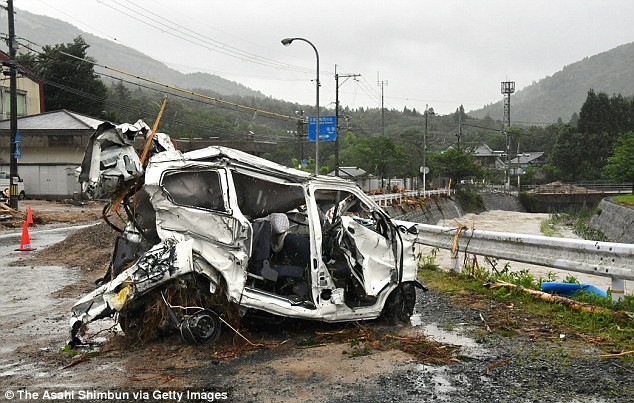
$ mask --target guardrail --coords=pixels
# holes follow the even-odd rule
[[[426,190],[424,193],[422,190],[412,191],[408,191],[400,193],[381,194],[371,195],[370,196],[378,205],[382,207],[386,207],[394,203],[401,204],[406,197],[429,197],[433,195],[449,195],[455,193],[455,189],[434,189],[432,190]]]
[[[448,250],[452,250],[452,270],[458,270],[458,256],[460,252],[538,265],[576,272],[612,278],[612,299],[617,300],[624,296],[625,280],[634,281],[634,244],[613,243],[512,233],[477,230],[465,228],[451,228],[398,220],[393,221],[398,225],[403,225],[407,228],[415,227],[418,231],[416,243]]]

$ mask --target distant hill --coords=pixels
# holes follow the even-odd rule
[[[133,49],[109,40],[103,39],[85,32],[70,24],[53,18],[37,15],[21,10],[16,10],[15,23],[16,36],[20,38],[20,42],[26,44],[26,40],[31,41],[41,46],[72,42],[79,34],[91,45],[87,53],[100,64],[109,66],[157,81],[166,83],[188,89],[205,89],[210,90],[220,95],[234,95],[248,97],[265,97],[261,92],[253,90],[241,84],[208,73],[197,73],[185,74],[173,69],[158,61]],[[6,13],[0,13],[0,27],[7,27],[7,18]],[[3,51],[8,52],[6,45],[3,41],[0,47]],[[0,31],[6,33],[6,28],[1,28]]]
[[[570,121],[574,112],[578,113],[586,98],[588,90],[592,89],[596,92],[604,92],[611,96],[619,93],[625,96],[634,96],[634,42],[626,44],[566,66],[560,71],[511,95],[511,122],[547,123],[556,122],[559,117],[566,123]],[[487,115],[496,120],[501,120],[503,116],[503,100],[478,110],[468,112],[469,116],[483,118]]]
[[[516,92],[511,98],[511,122],[554,123],[560,118],[565,122],[569,121],[574,113],[578,113],[590,88],[610,95],[619,93],[625,96],[634,96],[634,41],[566,66],[562,70]],[[40,45],[53,45],[72,42],[79,34],[91,45],[87,52],[101,64],[110,66],[161,82],[184,88],[209,90],[217,95],[248,98],[255,97],[266,103],[268,110],[282,111],[299,109],[288,107],[287,103],[270,98],[259,92],[243,85],[208,73],[196,73],[184,74],[138,51],[112,41],[89,34],[68,23],[48,17],[16,10],[16,34],[24,44],[28,40]],[[496,120],[502,120],[503,109],[502,100],[481,109],[468,112],[469,116],[482,119],[488,116]],[[368,132],[376,132],[378,127],[376,122],[364,122]],[[7,27],[6,13],[0,13],[0,27]],[[5,42],[0,42],[0,49],[7,51]],[[403,115],[394,116],[395,122],[402,120]],[[0,32],[6,33],[6,29],[0,28]]]

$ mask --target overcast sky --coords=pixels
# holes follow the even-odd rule
[[[404,106],[422,111],[427,104],[441,114],[451,113],[462,104],[467,111],[501,100],[500,81],[516,81],[516,91],[560,70],[564,66],[634,40],[634,0],[397,0],[388,1],[370,0],[186,0],[14,0],[14,7],[64,20],[83,30],[136,49],[183,72],[199,71],[213,73],[274,97],[304,104],[315,104],[315,51],[307,43],[296,41],[286,48],[279,42],[285,37],[302,37],[312,42],[320,54],[320,105],[333,107],[335,99],[335,64],[339,74],[362,74],[358,81],[340,79],[340,100],[342,105],[352,107],[381,107],[381,90],[377,83],[383,80],[385,107],[402,110]]]

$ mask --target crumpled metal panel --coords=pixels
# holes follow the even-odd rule
[[[79,179],[85,193],[92,198],[108,197],[118,190],[122,188],[125,183],[135,179],[143,174],[143,168],[139,158],[133,146],[137,135],[147,133],[150,128],[140,119],[135,125],[129,124],[115,125],[109,122],[100,124],[89,140],[82,164]]]
[[[79,333],[84,325],[96,319],[114,315],[118,311],[126,307],[128,303],[138,295],[142,295],[152,289],[172,279],[180,276],[193,270],[192,259],[192,248],[193,240],[179,242],[172,240],[156,245],[149,250],[132,266],[118,275],[114,280],[104,284],[79,300],[72,308],[72,316],[70,321],[71,329],[71,338],[75,338]]]
[[[208,211],[180,206],[175,206],[166,196],[160,186],[161,177],[166,170],[200,168],[200,163],[191,163],[178,157],[177,153],[166,152],[159,155],[157,159],[153,158],[151,163],[147,168],[144,188],[149,195],[156,214],[156,224],[158,237],[162,239],[192,240],[194,250],[210,263],[226,279],[228,295],[231,301],[239,301],[241,293],[247,278],[246,269],[249,256],[250,244],[248,244],[250,233],[244,231],[249,228],[248,222],[241,225],[237,217],[224,214],[212,213]],[[217,166],[209,164],[209,168]]]
[[[348,259],[352,272],[363,286],[367,295],[375,296],[387,285],[392,281],[396,280],[394,274],[396,270],[396,266],[395,259],[392,252],[392,245],[384,237],[356,222],[353,218],[345,216],[341,217],[343,232],[342,236],[354,241],[355,251],[344,249],[344,253]],[[362,273],[358,273],[354,268],[359,265],[362,269]]]

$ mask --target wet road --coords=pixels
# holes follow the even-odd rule
[[[13,379],[16,374],[42,379],[44,383],[49,375],[46,365],[28,356],[34,351],[38,352],[57,351],[60,347],[59,340],[66,339],[68,316],[59,312],[68,312],[74,301],[66,298],[56,298],[53,293],[74,282],[80,270],[55,266],[23,266],[14,264],[34,252],[16,250],[21,244],[22,228],[8,233],[0,234],[0,300],[0,331],[2,335],[2,342],[0,346],[0,384],[3,379]],[[61,226],[57,224],[29,230],[31,244],[34,249],[44,248],[65,239],[69,233],[87,226]],[[18,361],[15,353],[26,352]]]

